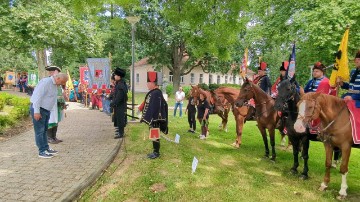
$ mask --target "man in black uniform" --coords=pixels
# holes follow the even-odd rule
[[[267,63],[263,62],[261,62],[259,67],[258,68],[258,78],[257,76],[254,80],[254,84],[256,84],[265,92],[270,95],[271,93],[271,83],[269,78],[266,74]]]
[[[110,104],[111,107],[113,107],[114,113],[114,126],[118,129],[115,133],[115,139],[122,138],[124,135],[124,127],[126,126],[127,120],[126,114],[127,106],[127,101],[128,99],[127,94],[128,90],[125,82],[124,79],[126,73],[124,69],[116,68],[114,72],[114,76],[116,84],[115,88],[114,95],[112,102]]]
[[[151,128],[159,128],[164,134],[168,134],[168,106],[165,100],[161,91],[158,87],[161,79],[161,73],[153,72],[147,72],[147,86],[150,91],[146,94],[144,102],[139,106],[139,110],[143,112],[140,122],[144,122]],[[147,158],[154,159],[160,157],[160,139],[153,140],[153,153],[148,154]]]

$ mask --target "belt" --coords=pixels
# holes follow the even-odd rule
[[[360,94],[360,90],[354,90],[350,89],[349,91],[348,89],[348,93],[356,94]]]

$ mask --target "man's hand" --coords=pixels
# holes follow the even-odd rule
[[[352,97],[350,96],[345,96],[344,99],[345,101],[352,100]]]
[[[336,85],[339,86],[343,86],[343,79],[341,77],[337,77],[336,80]]]
[[[34,113],[34,119],[37,121],[41,119],[42,118],[40,113]]]

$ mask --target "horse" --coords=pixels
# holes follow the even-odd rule
[[[221,101],[217,100],[214,100],[211,95],[210,91],[203,90],[203,89],[198,86],[191,86],[192,88],[190,92],[190,97],[191,95],[194,99],[195,104],[199,98],[201,92],[202,93],[206,95],[206,98],[209,103],[211,107],[210,113],[215,114],[216,114],[222,119],[221,128],[223,130],[227,131],[227,129],[228,115],[230,110],[230,106],[229,103],[225,102],[219,103]],[[215,103],[215,102],[217,102],[216,106]]]
[[[235,105],[238,107],[245,105],[249,100],[253,98],[255,102],[255,108],[256,112],[255,114],[255,118],[257,122],[257,126],[262,136],[265,148],[265,157],[269,159],[269,149],[266,131],[268,128],[270,138],[270,142],[272,149],[272,156],[269,160],[275,161],[276,157],[275,146],[275,131],[277,123],[279,119],[277,112],[274,108],[274,99],[268,94],[263,91],[259,86],[254,84],[246,78],[244,84],[241,86],[239,95],[235,101]]]
[[[297,104],[300,99],[300,94],[296,88],[296,81],[294,80],[285,79],[279,83],[278,88],[278,95],[275,100],[274,108],[282,113],[281,119],[285,125],[289,139],[293,147],[293,165],[290,170],[292,174],[298,173],[297,169],[299,165],[298,154],[302,145],[302,157],[304,160],[304,164],[303,171],[300,176],[301,179],[308,179],[308,161],[309,157],[308,153],[310,141],[310,139],[315,140],[317,135],[311,135],[308,131],[301,133],[296,132],[294,128],[294,124],[297,118],[298,113],[298,109]]]
[[[322,127],[319,136],[320,140],[324,143],[326,155],[325,165],[326,167],[323,181],[320,186],[319,190],[323,191],[327,188],[330,181],[330,173],[333,150],[334,146],[340,148],[342,157],[342,161],[340,167],[340,172],[342,175],[342,180],[339,199],[344,199],[347,195],[347,181],[348,165],[351,151],[351,147],[359,147],[359,145],[354,145],[352,134],[352,130],[350,122],[350,113],[344,100],[334,96],[318,93],[308,93],[302,96],[298,104],[298,115],[294,127],[297,132],[303,133],[309,125],[311,121],[320,118]]]
[[[225,99],[231,104],[232,110],[236,123],[236,130],[237,136],[235,141],[232,145],[237,148],[239,148],[242,143],[242,134],[243,126],[247,120],[252,120],[255,110],[252,106],[246,105],[248,106],[238,107],[234,107],[234,105],[235,101],[238,96],[239,92],[238,89],[231,88],[227,87],[220,87],[211,92],[211,94],[214,100],[218,100]],[[220,102],[215,102],[218,103]]]

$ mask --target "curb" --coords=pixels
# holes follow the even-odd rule
[[[96,181],[112,163],[119,151],[123,142],[123,137],[118,143],[111,153],[111,155],[106,159],[105,163],[101,166],[86,179],[78,184],[71,192],[66,192],[59,198],[55,201],[65,201],[63,202],[71,201],[75,201],[81,194],[84,190],[94,184]]]

